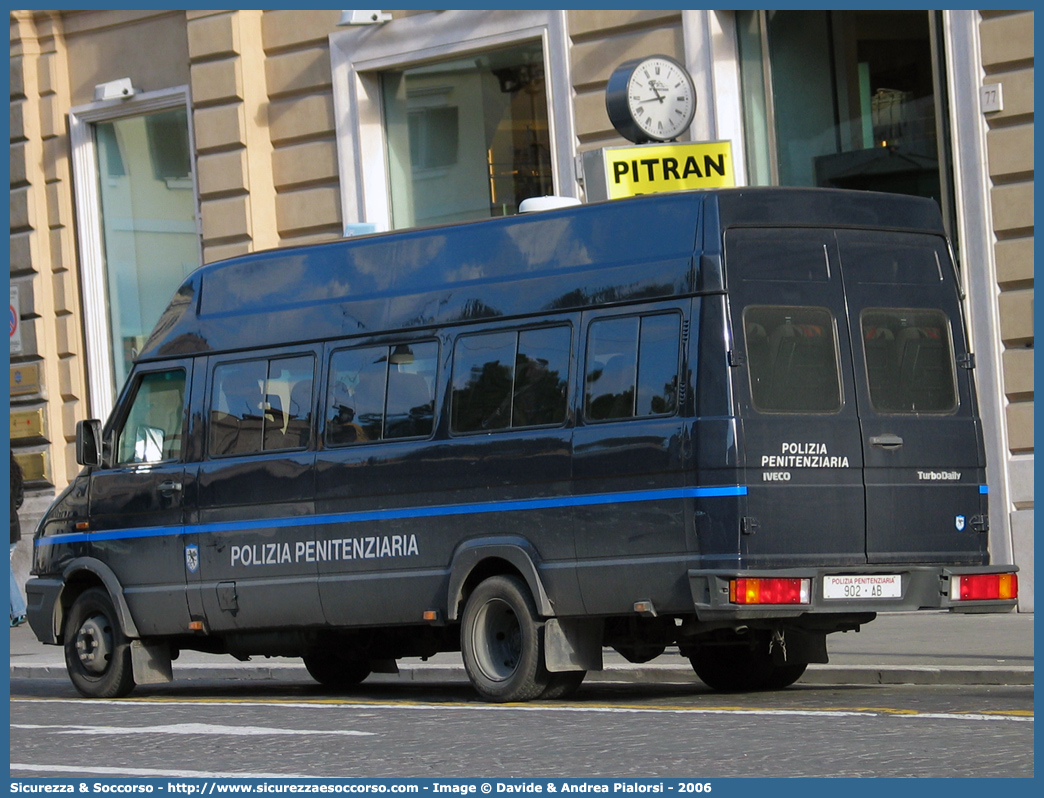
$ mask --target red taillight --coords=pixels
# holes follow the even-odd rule
[[[1017,598],[1018,592],[1018,579],[1015,573],[1000,573],[998,574],[978,574],[955,576],[951,578],[951,599],[959,601],[986,600],[1011,600]]]
[[[730,602],[738,604],[810,604],[810,579],[790,578],[738,578],[730,581]]]

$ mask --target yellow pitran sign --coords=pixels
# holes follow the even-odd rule
[[[730,140],[717,142],[683,143],[607,148],[600,151],[604,158],[604,175],[607,199],[613,199],[652,193],[682,190],[733,187],[735,183],[731,144]]]

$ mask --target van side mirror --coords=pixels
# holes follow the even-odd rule
[[[92,419],[78,422],[76,426],[76,461],[81,465],[97,467],[102,465],[103,454],[101,424],[100,420]]]

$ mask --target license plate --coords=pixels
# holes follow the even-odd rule
[[[856,575],[824,576],[823,595],[824,599],[878,599],[901,598],[901,575]]]

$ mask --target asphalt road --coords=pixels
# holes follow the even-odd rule
[[[138,689],[132,698],[115,701],[81,700],[67,683],[56,680],[19,680],[11,684],[10,777],[135,777],[156,778],[389,777],[662,778],[709,779],[733,777],[1033,777],[1033,686],[859,686],[799,685],[777,693],[721,695],[695,685],[585,685],[572,701],[499,706],[479,702],[467,685],[367,684],[352,696],[335,696],[308,682],[175,684]]]

